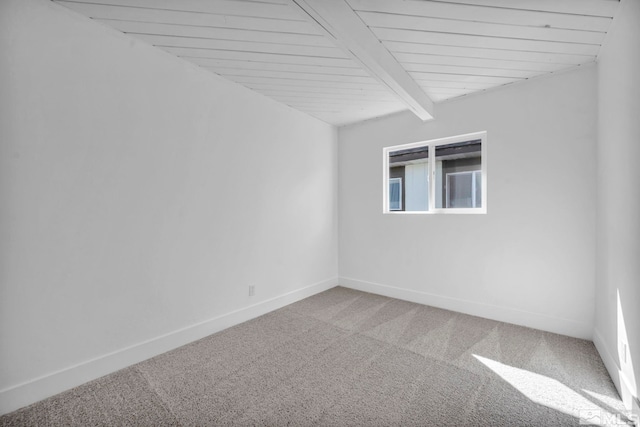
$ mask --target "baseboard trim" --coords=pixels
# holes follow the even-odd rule
[[[640,401],[636,395],[638,394],[637,390],[634,390],[629,380],[622,371],[616,359],[605,342],[599,330],[594,329],[593,336],[593,342],[615,386],[625,405],[626,409],[632,412],[635,416],[637,420],[640,420]]]
[[[582,322],[504,307],[428,293],[345,277],[339,277],[340,286],[431,306],[450,310],[467,314],[524,326],[578,338],[592,340],[593,325]]]
[[[621,385],[620,381],[619,374],[620,369],[613,355],[609,350],[600,332],[596,329],[594,329],[593,334],[593,342],[600,356],[603,361],[606,368],[619,393],[621,393]]]
[[[337,286],[338,278],[334,277],[257,303],[142,342],[28,381],[5,389],[0,390],[0,415],[8,413],[72,388],[181,346],[288,305],[292,303]]]

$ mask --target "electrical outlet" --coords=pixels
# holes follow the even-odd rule
[[[249,296],[254,296],[255,294],[255,286],[253,285],[249,285]]]

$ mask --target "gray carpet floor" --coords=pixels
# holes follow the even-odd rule
[[[0,418],[0,426],[29,425],[61,425],[78,426],[101,425],[160,426],[164,425],[359,426],[573,426],[589,420],[595,425],[625,419],[622,404],[596,350],[591,342],[338,287],[34,404]]]

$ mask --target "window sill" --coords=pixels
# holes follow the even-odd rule
[[[391,211],[383,212],[383,214],[396,215],[437,215],[460,214],[487,214],[487,210],[483,208],[450,208],[446,209],[438,209],[430,211]]]

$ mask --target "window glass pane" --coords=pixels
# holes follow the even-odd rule
[[[428,192],[429,184],[429,146],[423,146],[414,148],[400,150],[389,153],[389,178],[401,178],[401,207],[397,210],[414,211],[427,211],[429,208],[428,204],[429,196]],[[391,202],[391,188],[390,191],[390,210],[395,210]]]
[[[482,207],[482,175],[481,171],[477,171],[473,173],[475,174],[474,175],[475,194],[474,207],[478,208]]]
[[[472,190],[473,184],[473,174],[470,172],[463,172],[461,173],[447,174],[447,201],[446,208],[469,208],[473,207],[473,194]]]
[[[401,178],[391,178],[389,181],[389,210],[402,210],[402,194],[401,196],[402,188],[402,182]]]
[[[481,198],[480,186],[476,186],[475,172],[481,170],[481,140],[476,140],[456,143],[439,145],[435,146],[435,190],[436,208],[467,208],[480,207],[482,203]]]

